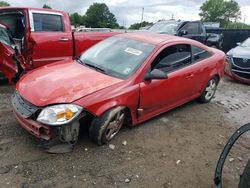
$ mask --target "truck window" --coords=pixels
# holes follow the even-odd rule
[[[181,28],[181,30],[186,30],[188,33],[188,35],[192,35],[201,34],[202,32],[201,28],[200,23],[196,22],[191,22],[189,23],[188,23]]]
[[[4,13],[0,14],[0,21],[1,23],[5,23],[8,27],[9,28],[14,39],[21,40],[23,39],[25,31],[25,19],[22,13],[20,12],[7,12],[9,13]]]
[[[33,13],[34,31],[37,32],[62,32],[64,31],[64,27],[62,17],[63,16],[50,14],[38,13]]]

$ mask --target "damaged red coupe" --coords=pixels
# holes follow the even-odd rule
[[[198,42],[188,39],[165,35],[144,33],[125,33],[108,38],[92,47],[74,60],[67,60],[44,66],[26,73],[16,85],[16,90],[12,97],[12,103],[15,115],[22,127],[38,138],[49,140],[58,136],[62,142],[75,143],[79,135],[79,126],[89,126],[89,137],[100,145],[105,144],[117,135],[122,125],[136,125],[155,116],[195,99],[204,103],[208,102],[213,98],[218,84],[224,73],[225,54],[217,49],[210,48]]]

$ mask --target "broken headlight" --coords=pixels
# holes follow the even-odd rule
[[[62,125],[70,122],[78,116],[81,112],[83,108],[77,105],[73,104],[60,104],[58,105],[48,106],[41,111],[37,119],[37,121],[44,124],[57,126],[58,125]]]

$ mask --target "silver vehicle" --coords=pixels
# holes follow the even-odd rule
[[[250,84],[250,37],[241,43],[237,43],[238,46],[230,50],[227,54],[227,61],[228,63],[225,70],[226,74],[231,77],[231,78],[245,83]]]

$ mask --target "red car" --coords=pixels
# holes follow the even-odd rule
[[[217,86],[224,73],[225,54],[217,49],[210,48],[198,42],[188,39],[167,35],[143,33],[125,33],[106,39],[87,50],[77,59],[47,65],[31,71],[22,77],[16,86],[16,90],[12,98],[14,113],[21,126],[35,136],[47,140],[59,136],[61,141],[69,143],[76,143],[80,126],[86,126],[90,123],[89,132],[90,138],[100,145],[107,143],[118,133],[122,125],[135,125],[176,107],[195,99],[205,103],[209,102],[214,96]]]

